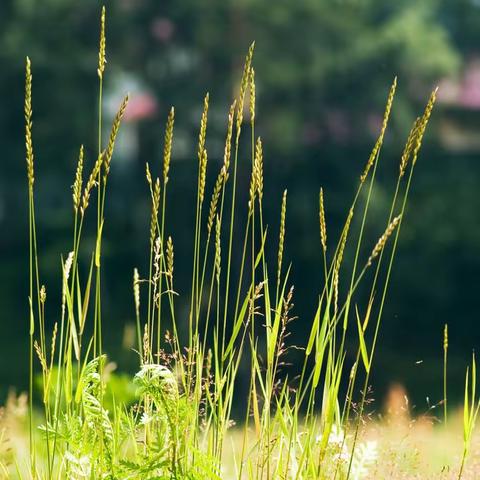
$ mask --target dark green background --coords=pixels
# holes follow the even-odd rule
[[[240,76],[243,57],[251,41],[256,40],[257,126],[265,144],[266,217],[274,232],[278,227],[278,211],[283,187],[289,188],[286,259],[292,260],[296,320],[292,340],[301,343],[308,330],[320,286],[321,264],[316,217],[319,185],[324,185],[330,239],[336,236],[357,185],[358,178],[377,134],[387,93],[394,76],[398,75],[398,87],[374,197],[367,245],[372,245],[384,228],[388,196],[393,186],[404,141],[415,116],[420,114],[431,89],[440,83],[440,95],[418,164],[385,314],[373,381],[374,397],[380,397],[391,382],[404,382],[418,412],[441,399],[442,345],[443,323],[450,323],[451,392],[461,393],[464,365],[479,341],[478,310],[480,281],[479,160],[480,104],[475,97],[475,65],[480,53],[480,2],[473,0],[378,1],[370,0],[202,0],[119,0],[107,3],[106,123],[125,89],[131,91],[133,99],[146,93],[157,102],[153,115],[123,125],[113,163],[104,236],[104,316],[108,331],[107,350],[122,368],[133,368],[134,354],[121,348],[124,325],[133,321],[131,278],[133,266],[146,270],[148,242],[149,200],[144,177],[145,160],[160,173],[165,118],[171,105],[176,105],[175,140],[169,187],[169,231],[175,240],[177,288],[187,287],[192,244],[196,166],[195,143],[204,93],[210,91],[210,120],[207,144],[210,160],[210,183],[221,162],[226,114]],[[11,385],[25,389],[27,378],[27,317],[28,267],[27,196],[23,139],[24,57],[29,54],[33,65],[34,144],[36,156],[36,194],[42,277],[48,292],[47,316],[51,325],[59,315],[60,257],[71,249],[71,189],[79,144],[85,144],[87,165],[92,165],[96,150],[97,52],[100,3],[92,0],[2,0],[0,7],[0,295],[1,334],[0,389],[3,395]],[[240,174],[240,185],[248,190],[247,167]],[[461,92],[451,100],[452,87]],[[189,300],[184,294],[178,305]]]

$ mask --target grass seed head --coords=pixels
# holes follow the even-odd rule
[[[207,223],[207,230],[209,236],[212,230],[217,210],[218,203],[222,187],[224,184],[224,180],[223,167],[217,177],[214,187],[211,200],[209,209],[209,213]]]
[[[247,88],[248,87],[251,73],[251,65],[255,43],[253,42],[250,46],[246,57],[240,86],[240,90],[237,105],[236,135],[236,139],[237,145],[239,140],[241,130],[241,126],[243,121],[243,115],[245,96]]]
[[[416,140],[412,156],[412,164],[415,165],[417,160],[418,155],[422,142],[424,134],[436,100],[436,96],[438,89],[437,87],[431,94],[428,102],[426,106],[423,114],[420,120],[420,123],[418,127],[418,133],[416,136]]]
[[[82,189],[83,183],[83,179],[82,177],[83,171],[84,149],[82,144],[80,149],[75,178],[72,195],[73,199],[73,205],[75,213],[77,213],[80,206]]]
[[[164,185],[166,185],[168,181],[168,175],[170,166],[172,146],[173,139],[174,117],[174,107],[172,107],[169,113],[168,117],[165,131],[164,150],[163,177]]]
[[[129,97],[128,94],[123,100],[119,109],[115,116],[112,126],[106,151],[104,160],[105,164],[104,169],[104,182],[106,182],[106,179],[109,173],[111,161],[113,153],[116,137],[118,133],[123,115],[124,115],[128,103]]]
[[[397,78],[395,77],[394,81],[390,89],[385,110],[380,134],[375,144],[365,168],[360,178],[362,184],[364,183],[372,166],[373,165],[381,147],[383,143],[383,139],[386,131],[395,93],[397,84]]]
[[[85,211],[89,204],[89,200],[91,193],[92,189],[97,185],[97,179],[101,169],[103,163],[103,159],[105,155],[105,151],[102,151],[98,156],[91,173],[89,177],[83,193],[82,200],[82,204],[80,208],[81,214],[83,217]]]
[[[106,63],[106,44],[105,25],[105,21],[106,15],[105,6],[103,6],[102,9],[100,31],[100,36],[98,58],[98,66],[97,73],[100,79],[102,79],[105,68]]]
[[[173,279],[174,265],[174,249],[173,242],[171,236],[169,236],[167,240],[167,275],[171,278],[169,279]]]
[[[263,184],[264,186],[263,177],[263,151],[262,142],[259,136],[256,143],[254,166],[256,181],[256,188],[259,198],[259,202],[261,202],[263,198]]]
[[[284,190],[282,201],[280,222],[279,239],[278,253],[277,260],[277,279],[278,283],[280,279],[283,256],[285,236],[286,209],[287,203],[287,190]]]
[[[252,124],[254,123],[255,119],[255,109],[256,97],[255,76],[255,72],[253,67],[250,68],[249,83],[249,88],[250,100],[249,104],[250,110],[250,120]]]
[[[224,153],[224,161],[222,169],[225,177],[225,183],[228,178],[228,173],[230,164],[231,150],[231,142],[232,136],[234,115],[235,115],[236,100],[235,99],[230,108],[228,118],[228,122],[226,139]]]
[[[392,220],[383,234],[379,239],[372,252],[368,260],[367,265],[370,266],[373,260],[378,256],[385,246],[388,239],[398,225],[402,217],[403,216],[399,215]]]
[[[157,178],[154,186],[152,198],[151,223],[150,221],[150,241],[152,246],[154,244],[157,229],[158,221],[158,216],[160,200],[160,182],[159,178]]]
[[[40,291],[40,300],[42,304],[45,304],[46,300],[46,290],[45,285],[42,285]]]
[[[354,211],[352,207],[350,210],[343,230],[337,255],[337,259],[335,268],[339,271],[341,265],[348,235],[350,226]]]
[[[34,177],[34,158],[32,136],[32,82],[31,63],[29,58],[27,56],[26,61],[25,93],[24,113],[25,119],[25,137],[26,153],[27,171],[29,190],[31,192],[33,191]]]
[[[325,216],[324,203],[323,188],[320,188],[319,199],[319,209],[320,227],[320,231],[322,247],[324,251],[325,253],[327,249],[327,240],[326,221]]]
[[[412,153],[413,149],[416,144],[416,140],[419,132],[420,121],[420,117],[417,117],[413,124],[408,136],[401,159],[399,170],[399,177],[402,178],[405,172],[408,165],[408,162]]]

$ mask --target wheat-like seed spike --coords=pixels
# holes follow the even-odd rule
[[[31,63],[29,58],[27,56],[26,61],[25,93],[24,115],[25,117],[25,138],[26,152],[27,172],[29,187],[29,191],[33,192],[34,176],[34,158],[32,138],[32,82]]]
[[[45,374],[49,371],[48,370],[45,357],[44,356],[41,348],[37,341],[35,339],[34,344],[34,348],[36,352],[40,362],[42,369]]]
[[[324,252],[326,252],[327,248],[327,240],[326,221],[325,216],[324,203],[323,188],[320,188],[319,199],[319,209],[320,227],[321,241]]]
[[[206,134],[208,119],[209,97],[208,91],[204,99],[204,105],[202,113],[198,142],[198,156],[199,164],[202,163],[205,146]]]
[[[100,79],[102,79],[105,68],[106,62],[106,47],[105,24],[105,16],[106,18],[105,6],[103,6],[102,9],[101,19],[100,34],[99,48],[98,59],[98,66],[97,73]]]
[[[204,199],[206,182],[206,173],[207,169],[208,157],[207,151],[204,147],[203,154],[203,156],[200,167],[199,186],[199,193],[200,203],[203,203]]]
[[[335,268],[333,280],[334,294],[334,318],[336,318],[338,309],[338,305],[339,287],[339,269]]]
[[[140,282],[139,273],[137,268],[134,268],[133,277],[133,291],[135,307],[136,314],[137,318],[139,317],[140,309]]]
[[[146,178],[149,185],[152,189],[152,178],[148,162],[146,162]]]
[[[390,89],[385,110],[380,134],[375,144],[365,168],[363,173],[360,178],[362,184],[365,181],[378,153],[383,142],[384,135],[386,130],[389,118],[397,84],[397,78],[395,77],[394,81]]]
[[[169,113],[168,117],[165,131],[164,148],[164,152],[163,175],[164,185],[166,185],[168,181],[168,175],[170,166],[172,146],[173,137],[174,119],[174,107],[172,107]]]
[[[171,236],[169,236],[167,240],[167,273],[171,280],[172,278],[173,280],[174,262],[174,249],[173,242]]]
[[[413,124],[408,136],[404,149],[401,159],[399,170],[399,177],[402,178],[406,170],[413,148],[416,143],[416,139],[418,134],[418,130],[420,125],[420,117],[417,117]]]
[[[208,235],[210,235],[216,215],[218,202],[220,195],[221,190],[224,183],[224,178],[223,167],[217,177],[212,195],[209,209],[209,213],[207,223],[207,229]]]
[[[283,260],[284,243],[285,237],[285,225],[286,217],[287,195],[287,190],[284,190],[282,200],[279,236],[279,241],[277,263],[277,279],[280,280],[282,262]]]
[[[89,177],[83,193],[82,200],[82,204],[80,208],[81,215],[83,216],[87,207],[88,207],[91,190],[97,185],[97,181],[98,175],[101,169],[102,164],[105,153],[105,150],[98,156],[92,171]]]
[[[352,218],[353,218],[353,214],[354,212],[352,208],[351,208],[344,227],[337,256],[336,269],[339,270],[342,262],[347,239]]]
[[[259,199],[259,202],[261,202],[263,198],[263,151],[262,142],[260,137],[258,137],[256,144],[254,167],[256,179],[256,187]]]
[[[251,213],[253,209],[255,197],[257,190],[257,183],[256,166],[256,162],[255,162],[252,169],[250,185],[249,190],[249,201],[248,203],[249,213]]]
[[[386,242],[400,222],[402,216],[400,215],[392,220],[383,234],[379,239],[372,252],[367,262],[367,266],[371,265],[373,260],[378,256],[385,246]]]
[[[236,137],[236,142],[238,143],[240,135],[242,122],[243,122],[243,114],[245,95],[249,82],[251,63],[252,60],[255,42],[253,42],[249,48],[245,61],[240,87],[240,89],[237,106]]]
[[[218,214],[216,217],[215,240],[215,270],[217,283],[218,285],[220,281],[221,265],[221,240],[220,236],[221,232],[221,225],[220,220]]]
[[[415,165],[417,158],[422,142],[425,131],[432,111],[434,105],[436,100],[436,95],[438,90],[438,86],[432,93],[426,106],[424,113],[421,118],[419,127],[418,128],[418,133],[416,137],[416,141],[412,157],[412,164]]]
[[[225,179],[225,183],[228,178],[228,173],[230,164],[231,150],[231,142],[232,136],[234,115],[235,115],[236,100],[234,100],[231,106],[229,111],[227,133],[224,154],[224,163],[222,169],[224,173]]]
[[[52,336],[50,354],[50,368],[52,367],[54,359],[55,352],[56,340],[58,328],[58,324],[59,323],[55,322]]]
[[[448,324],[445,324],[444,329],[444,338],[443,347],[445,351],[448,349]]]
[[[159,178],[157,178],[154,186],[152,200],[151,222],[150,223],[150,241],[152,245],[155,240],[157,224],[158,220],[158,215],[160,200],[160,182]]]
[[[205,146],[206,134],[208,118],[209,98],[209,93],[207,93],[204,100],[204,106],[201,119],[200,129],[198,143],[199,176],[198,191],[200,202],[202,203],[204,198],[204,194],[206,179],[206,172],[208,157],[207,152]]]
[[[114,119],[111,130],[107,147],[104,162],[105,160],[104,182],[106,182],[106,179],[109,173],[111,161],[113,153],[116,137],[120,128],[121,120],[124,114],[129,100],[128,94],[124,99]]]
[[[81,145],[79,155],[75,177],[75,181],[74,181],[72,197],[73,197],[73,205],[75,213],[77,212],[80,206],[83,180],[82,176],[83,172],[83,168],[84,150],[83,145]]]
[[[45,304],[46,298],[46,290],[45,285],[42,285],[40,291],[40,300],[42,304]]]
[[[249,101],[250,113],[250,119],[252,124],[254,123],[255,117],[255,109],[256,97],[255,76],[255,72],[253,67],[250,68],[249,82],[250,102]]]

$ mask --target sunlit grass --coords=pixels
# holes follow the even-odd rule
[[[467,375],[462,439],[441,458],[433,437],[454,438],[459,427],[454,417],[449,419],[449,429],[397,413],[380,422],[367,420],[368,389],[397,247],[421,144],[436,98],[435,90],[411,129],[398,162],[389,212],[377,242],[369,246],[365,241],[380,155],[397,87],[396,78],[388,93],[382,126],[371,153],[352,192],[352,201],[338,236],[328,230],[328,192],[319,187],[319,226],[319,243],[321,284],[311,286],[319,293],[309,321],[309,333],[304,345],[294,345],[302,354],[297,370],[283,371],[291,346],[289,336],[294,319],[294,289],[289,279],[292,266],[284,251],[288,238],[288,190],[279,200],[279,230],[273,232],[263,214],[264,176],[263,144],[255,131],[255,106],[254,43],[247,52],[238,94],[227,113],[224,158],[211,177],[216,179],[212,193],[206,188],[210,174],[207,136],[210,95],[205,95],[198,134],[195,210],[191,252],[177,252],[171,235],[167,188],[175,173],[170,161],[174,142],[175,111],[172,107],[166,120],[163,164],[160,168],[146,165],[146,193],[152,199],[147,272],[134,269],[132,308],[135,312],[138,371],[128,384],[135,391],[127,401],[115,386],[112,365],[103,350],[102,266],[102,244],[109,173],[128,97],[120,105],[105,146],[102,141],[102,94],[106,60],[105,14],[102,10],[99,56],[98,149],[90,161],[81,147],[73,185],[72,250],[61,257],[62,302],[53,332],[46,331],[45,310],[48,289],[43,286],[35,220],[31,63],[27,60],[25,113],[29,210],[30,384],[27,409],[23,397],[18,407],[29,411],[13,415],[15,401],[5,410],[5,432],[17,446],[5,454],[4,468],[21,478],[195,479],[311,479],[410,478],[414,475],[467,475],[470,467],[463,468],[470,449],[478,407],[475,385],[475,359]],[[175,271],[178,262],[187,262],[192,274],[189,293],[176,290]],[[251,174],[247,202],[237,192],[237,175],[246,169]],[[346,339],[350,331],[357,339],[353,364],[346,365]],[[94,229],[96,238],[93,248],[82,240],[86,229]],[[447,349],[445,345],[444,400],[446,404]],[[179,304],[189,304],[188,316],[180,316]],[[238,387],[240,378],[249,385],[244,394]],[[36,377],[41,385],[40,394],[33,388]],[[347,385],[347,396],[341,396],[341,385]],[[84,185],[83,170],[91,168]],[[242,134],[250,140],[243,149]],[[350,263],[343,261],[347,254],[354,260]]]

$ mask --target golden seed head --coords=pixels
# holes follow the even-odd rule
[[[220,220],[218,214],[216,217],[215,240],[215,272],[216,276],[217,284],[220,282],[221,264],[221,240],[220,236],[221,232],[221,225]]]
[[[200,203],[203,203],[204,199],[206,182],[206,173],[207,169],[208,157],[207,151],[204,147],[203,153],[203,157],[200,165],[199,180],[199,193]]]
[[[81,215],[83,216],[87,207],[88,207],[91,191],[97,184],[97,179],[99,175],[103,161],[104,156],[106,151],[104,151],[98,155],[97,159],[90,175],[86,184],[82,198],[82,204],[80,208]]]
[[[199,135],[198,144],[198,160],[201,165],[205,148],[206,134],[208,119],[209,97],[208,91],[204,99],[204,105],[201,119]]]
[[[105,161],[104,182],[105,182],[110,170],[110,166],[113,154],[116,137],[120,128],[121,120],[124,114],[129,100],[128,94],[123,100],[119,109],[114,119],[111,130],[108,143],[106,150],[104,161]]]
[[[263,198],[263,151],[262,142],[259,136],[256,143],[255,157],[254,164],[254,168],[256,180],[256,187],[260,203]]]
[[[279,237],[279,241],[277,263],[277,282],[280,282],[281,269],[283,258],[284,245],[285,235],[286,209],[287,203],[287,190],[284,190],[282,199],[281,212],[280,222]]]
[[[148,162],[146,162],[146,178],[150,188],[150,192],[153,196],[153,185],[152,178]]]
[[[105,6],[103,6],[102,9],[101,19],[100,32],[99,50],[98,57],[98,66],[97,73],[100,79],[102,79],[105,68],[106,62],[106,47],[105,24]]]
[[[233,121],[235,113],[236,101],[235,99],[231,106],[229,111],[227,133],[225,145],[224,158],[223,170],[225,178],[225,182],[228,178],[228,174],[230,162],[231,152],[231,142],[233,127]]]
[[[353,208],[351,208],[348,215],[344,228],[342,232],[342,236],[340,242],[339,250],[338,251],[336,264],[335,268],[340,271],[340,266],[342,262],[347,239],[348,237],[349,230],[354,211]]]
[[[333,279],[334,297],[334,316],[336,319],[338,309],[339,285],[339,269],[335,267]]]
[[[418,134],[416,135],[416,139],[415,146],[413,150],[412,159],[412,164],[415,165],[417,158],[422,142],[425,131],[433,108],[436,100],[436,95],[438,91],[438,87],[432,92],[423,114],[420,120],[420,123],[418,129]]]
[[[137,268],[134,268],[133,277],[133,289],[135,308],[137,318],[139,317],[140,309],[140,284],[139,273]]]
[[[387,227],[387,228],[383,234],[379,239],[372,252],[367,262],[367,266],[370,266],[373,260],[378,256],[385,246],[386,242],[393,232],[398,225],[402,217],[400,214],[399,216],[395,217]]]
[[[151,220],[150,225],[150,240],[152,246],[156,236],[158,221],[158,216],[160,200],[160,182],[159,178],[157,178],[153,189],[152,202]]]
[[[408,165],[408,162],[414,146],[416,144],[416,140],[418,133],[420,122],[420,117],[417,117],[413,124],[408,136],[401,159],[399,170],[399,177],[402,178],[405,172]]]
[[[322,247],[324,251],[325,253],[327,249],[327,240],[326,221],[325,216],[324,203],[323,188],[320,188],[319,199],[319,209],[320,227],[320,231]]]
[[[208,218],[207,223],[207,231],[209,236],[213,227],[213,223],[216,215],[218,203],[222,187],[224,183],[224,179],[223,168],[222,168],[217,177],[211,199]]]
[[[395,77],[394,81],[390,89],[385,110],[380,134],[376,142],[363,172],[360,178],[361,183],[364,183],[367,177],[370,170],[376,159],[380,149],[383,143],[383,139],[386,131],[395,93],[397,84],[397,78]]]
[[[43,373],[46,374],[48,370],[48,369],[45,357],[41,348],[37,341],[35,339],[34,344],[34,348],[36,352],[40,362],[42,369]]]
[[[84,151],[83,144],[80,148],[79,156],[77,166],[73,188],[73,194],[72,192],[74,212],[78,212],[80,206],[83,180],[82,176],[83,172],[83,167]]]
[[[445,324],[444,329],[444,338],[443,347],[445,351],[448,349],[448,324]]]
[[[168,117],[165,131],[164,148],[164,152],[163,175],[164,185],[166,185],[168,181],[168,175],[170,166],[172,146],[173,139],[174,117],[174,107],[172,107],[169,113]]]
[[[253,125],[255,118],[255,109],[256,97],[255,76],[255,72],[253,67],[250,68],[249,82],[249,86],[250,100],[249,104],[250,108],[250,120]]]
[[[53,330],[52,338],[51,342],[50,359],[50,364],[52,367],[54,358],[55,352],[55,348],[57,335],[58,329],[58,324],[59,323],[55,322]]]
[[[236,142],[238,143],[240,135],[242,122],[243,122],[243,113],[245,97],[246,92],[249,82],[250,76],[251,62],[252,60],[255,42],[253,42],[250,46],[246,57],[240,87],[240,89],[237,106],[236,137]]]
[[[25,120],[25,139],[26,151],[27,173],[29,186],[29,190],[32,191],[34,182],[34,158],[32,136],[32,82],[31,63],[28,56],[26,60],[25,94],[24,112]]]
[[[42,285],[40,291],[40,300],[42,304],[44,304],[46,300],[46,290],[45,285]]]
[[[171,236],[169,236],[167,240],[167,275],[171,278],[169,279],[173,279],[174,263],[174,251],[173,242]]]
[[[199,177],[198,182],[198,193],[200,202],[203,202],[204,198],[205,185],[206,181],[206,172],[208,157],[207,152],[205,146],[207,125],[208,119],[209,97],[209,93],[207,93],[204,100],[204,106],[201,120],[198,144]]]
[[[248,204],[249,212],[251,213],[253,209],[255,197],[257,189],[257,181],[256,170],[255,172],[256,167],[254,163],[252,171],[249,192],[249,200]]]

